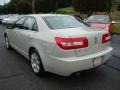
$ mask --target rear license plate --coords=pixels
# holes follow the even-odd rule
[[[95,58],[93,61],[93,67],[95,67],[103,63],[103,61],[102,57],[98,57],[100,58]]]

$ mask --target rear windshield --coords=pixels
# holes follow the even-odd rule
[[[43,17],[44,20],[50,29],[61,29],[74,28],[83,27],[87,27],[87,24],[80,20],[79,20],[72,16],[46,16],[48,17]]]

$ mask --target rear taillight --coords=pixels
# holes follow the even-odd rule
[[[111,36],[110,33],[106,33],[108,34],[104,34],[102,38],[102,43],[106,43],[110,41],[111,40]]]
[[[84,48],[88,47],[88,42],[87,38],[84,37],[80,38],[64,38],[56,37],[55,39],[57,44],[60,48],[64,50],[68,50],[75,49]]]

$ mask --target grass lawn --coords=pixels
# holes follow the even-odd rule
[[[61,8],[56,11],[56,13],[65,14],[74,14],[75,12],[73,8],[74,7],[68,7],[66,8]]]
[[[114,33],[120,33],[120,23],[116,23],[114,26],[113,34]]]

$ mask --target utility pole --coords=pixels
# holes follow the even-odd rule
[[[5,4],[6,3],[5,0],[4,1],[4,15],[6,13]]]
[[[58,1],[56,0],[56,11],[58,8]]]
[[[34,15],[35,11],[35,0],[32,0],[32,12]]]

